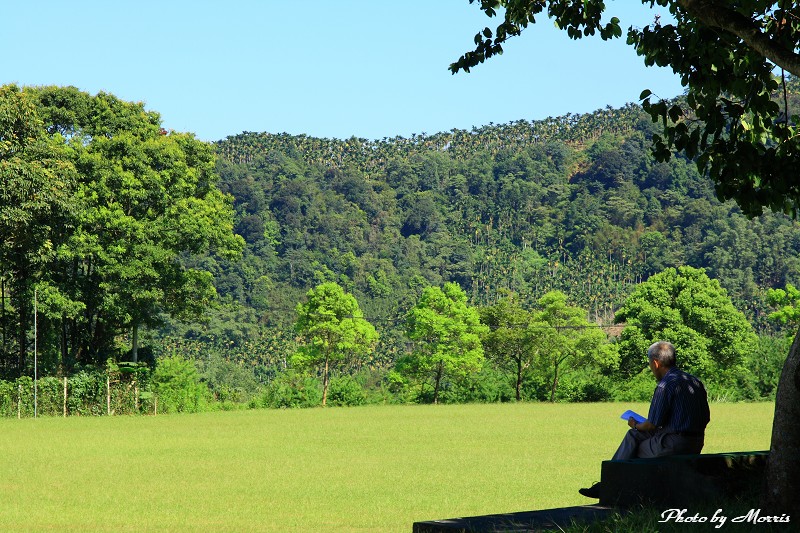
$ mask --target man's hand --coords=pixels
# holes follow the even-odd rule
[[[641,423],[637,423],[633,417],[628,418],[628,424],[631,428],[636,430],[641,431],[647,432],[655,430],[657,428],[653,424],[646,420]]]

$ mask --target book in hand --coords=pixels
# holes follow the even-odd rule
[[[647,418],[631,410],[627,410],[622,414],[620,418],[627,421],[631,417],[638,423],[643,423]]]

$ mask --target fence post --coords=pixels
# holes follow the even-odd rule
[[[21,399],[22,387],[21,383],[18,383],[18,419],[21,419]]]
[[[110,378],[107,374],[107,415],[110,416],[111,414],[111,410],[110,405],[111,401],[110,398],[111,394],[110,389]]]
[[[63,415],[66,419],[67,415],[67,394],[68,380],[66,376],[64,377],[63,398]]]

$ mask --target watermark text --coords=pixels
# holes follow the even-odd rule
[[[726,522],[737,523],[750,523],[755,524],[778,523],[790,523],[790,516],[786,514],[778,515],[763,515],[760,509],[752,509],[747,513],[743,515],[730,518],[724,513],[722,509],[717,509],[712,516],[702,515],[699,513],[690,514],[687,509],[668,509],[661,513],[661,518],[660,523],[671,522],[678,523],[695,524],[706,523],[710,525],[713,524],[715,528],[721,528]]]

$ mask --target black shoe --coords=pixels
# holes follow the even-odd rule
[[[583,488],[579,489],[579,493],[584,496],[591,498],[595,498],[600,499],[601,482],[596,482],[589,488]]]

